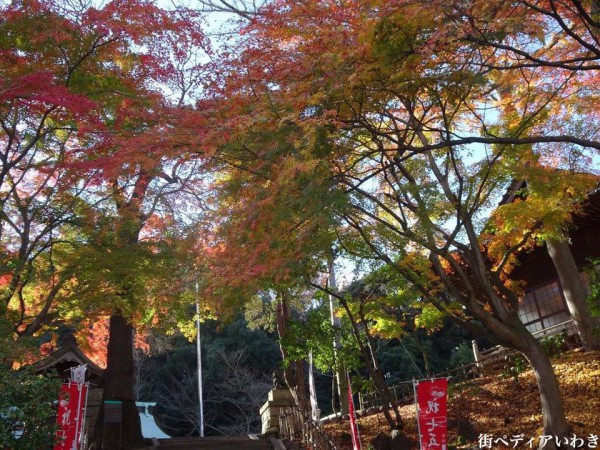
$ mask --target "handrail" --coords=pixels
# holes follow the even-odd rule
[[[538,339],[549,337],[564,331],[575,330],[575,326],[573,320],[569,318],[569,320],[556,324],[535,332],[531,333],[531,334]],[[494,353],[502,351],[504,348],[501,346],[495,346],[485,350],[480,351],[482,357],[484,357]]]
[[[532,333],[533,336],[538,337],[545,337],[553,335],[563,331],[571,330],[575,331],[575,325],[573,319],[569,319],[569,320],[550,326]],[[554,332],[549,332],[550,329]]]
[[[442,373],[436,373],[436,377],[445,376],[450,376],[456,381],[468,378],[475,374],[480,375],[484,366],[496,363],[507,355],[514,351],[498,345],[480,352],[481,358],[480,364],[473,362]],[[558,332],[574,330],[575,326],[573,320],[569,320],[556,324],[535,332],[531,334],[538,339],[542,339],[560,333]],[[412,389],[404,389],[403,385],[408,383],[412,384],[412,381],[405,381],[389,387],[390,391],[393,395],[395,401],[407,401],[413,398]],[[363,402],[370,406],[376,405],[381,406],[381,400],[376,392],[363,394]],[[398,391],[405,395],[398,396]]]
[[[479,377],[482,372],[481,366],[474,362],[443,372],[434,374],[436,378],[445,377],[451,378],[453,382],[457,382],[468,379]],[[405,381],[389,387],[390,392],[392,396],[393,401],[400,404],[404,404],[414,402],[414,396],[413,381]],[[381,400],[376,391],[371,393],[363,394],[363,403],[368,407],[379,406],[383,406]]]
[[[280,408],[279,419],[279,431],[282,438],[294,441],[300,441],[308,445],[311,445],[314,450],[338,450],[334,442],[328,434],[322,428],[320,424],[312,419],[310,411],[306,410],[302,410],[296,406]]]

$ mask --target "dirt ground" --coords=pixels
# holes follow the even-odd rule
[[[504,377],[499,369],[480,378],[453,385],[449,388],[448,413],[450,418],[465,418],[470,420],[478,436],[484,434],[506,440],[509,445],[504,445],[500,440],[495,448],[531,448],[527,443],[531,437],[537,440],[542,434],[542,419],[540,401],[533,373],[529,370],[520,374],[517,381]],[[572,425],[574,435],[585,440],[587,449],[589,434],[600,436],[600,352],[569,351],[552,360],[561,388],[567,418]],[[382,413],[358,419],[362,445],[365,450],[376,434],[389,429]],[[327,423],[324,427],[334,439],[341,450],[352,449],[349,422]],[[419,449],[415,405],[401,406],[401,414],[405,422],[405,432],[413,444],[415,449]],[[478,438],[470,441],[458,440],[455,426],[448,429],[448,442],[451,447],[460,448],[479,447]],[[518,435],[523,435],[523,442],[518,439]]]

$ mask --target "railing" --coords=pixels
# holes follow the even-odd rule
[[[471,363],[442,373],[436,373],[435,377],[450,377],[453,383],[462,381],[480,376],[483,372],[484,367],[488,368],[505,361],[506,355],[513,355],[517,353],[515,350],[511,350],[501,346],[496,346],[480,352],[480,361]],[[570,335],[577,333],[573,320],[567,320],[567,321],[545,328],[531,334],[539,340],[564,332]],[[406,381],[389,387],[390,392],[395,402],[406,403],[414,401],[412,381]],[[364,408],[383,405],[378,393],[369,393],[362,396]]]
[[[573,320],[569,319],[567,321],[547,327],[541,330],[532,333],[532,335],[538,339],[543,339],[543,338],[552,336],[559,333],[565,332],[568,334],[574,334],[577,332],[575,324]]]
[[[333,441],[321,427],[320,424],[312,419],[310,411],[304,411],[297,407],[281,408],[279,415],[279,431],[282,438],[294,441],[299,441],[311,446],[315,450],[338,450]]]
[[[489,349],[481,351],[481,362],[484,367],[490,367],[503,361],[507,355],[513,355],[518,353],[517,351],[508,349],[501,346],[496,346]],[[541,340],[563,332],[568,335],[572,335],[576,334],[576,328],[572,319],[571,319],[564,322],[550,326],[541,330],[531,333],[536,339]]]
[[[407,381],[388,387],[392,400],[397,403],[409,402],[414,394],[412,381]],[[373,392],[369,393],[364,393],[361,397],[362,402],[361,406],[363,409],[367,409],[371,407],[378,407],[382,406],[382,401],[377,392]]]
[[[444,372],[435,374],[435,378],[446,377],[451,378],[453,383],[475,378],[481,376],[482,370],[481,364],[471,363]],[[397,404],[408,404],[414,402],[414,394],[413,381],[404,381],[388,388],[393,401]],[[382,401],[377,392],[367,393],[362,395],[362,408],[378,407],[382,406]]]

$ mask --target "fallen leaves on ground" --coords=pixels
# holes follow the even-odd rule
[[[542,420],[540,400],[533,372],[528,370],[520,374],[517,381],[503,377],[500,370],[494,370],[483,377],[452,385],[449,390],[448,412],[450,418],[465,418],[470,420],[477,433],[492,435],[498,437],[524,434],[525,438],[542,436]],[[562,354],[552,362],[561,388],[567,418],[573,426],[573,433],[584,438],[591,434],[600,435],[600,352],[571,351]],[[380,431],[388,431],[388,425],[382,413],[357,419],[364,449]],[[340,450],[351,450],[352,446],[349,423],[345,422],[324,424],[325,429],[335,441]],[[419,449],[415,406],[411,404],[400,407],[400,412],[405,422],[404,431],[413,443],[415,449]],[[449,428],[448,439],[449,445],[456,445],[457,440],[456,428]],[[476,441],[461,443],[465,446],[477,445]]]

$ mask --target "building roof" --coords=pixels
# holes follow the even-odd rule
[[[600,224],[600,186],[600,181],[599,179],[597,187],[588,193],[587,197],[583,202],[581,212],[574,214],[572,220],[571,229],[580,229]],[[511,203],[517,198],[525,199],[526,195],[527,182],[524,180],[513,180],[506,191],[498,205],[499,206]]]
[[[33,366],[36,372],[44,372],[51,369],[58,368],[72,367],[85,364],[87,365],[87,371],[90,376],[92,375],[98,378],[102,378],[104,370],[96,364],[84,354],[78,346],[74,338],[68,339],[56,350],[35,363]]]
[[[149,411],[149,407],[155,406],[157,403],[140,402],[136,402],[136,406],[138,407],[143,437],[146,438],[167,439],[171,437],[162,431],[156,422],[153,416]]]
[[[576,263],[580,269],[589,264],[588,258],[600,257],[600,241],[597,237],[600,230],[600,188],[590,193],[582,205],[581,212],[573,215],[572,222],[569,227],[569,244]],[[519,264],[511,274],[511,278],[518,280],[523,280],[527,282],[527,289],[533,289],[544,285],[557,279],[557,274],[545,246],[538,246],[533,249],[519,254]]]

